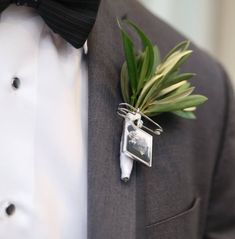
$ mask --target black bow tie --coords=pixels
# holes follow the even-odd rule
[[[7,8],[10,4],[14,3],[18,6],[22,6],[25,5],[36,9],[39,14],[44,20],[49,27],[56,33],[57,33],[76,48],[82,47],[87,39],[90,32],[95,22],[100,0],[0,0],[0,12]]]

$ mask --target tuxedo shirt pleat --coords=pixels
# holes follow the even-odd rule
[[[87,161],[86,157],[87,111],[87,67],[82,55],[82,49],[78,50],[74,48],[66,42],[58,35],[53,33],[33,9],[25,7],[19,7],[12,5],[1,14],[0,27],[0,136],[0,212],[0,238],[9,239],[86,239],[87,211]],[[3,206],[5,202],[12,202],[16,207],[16,212],[9,218],[4,213]],[[18,90],[12,87],[13,77],[19,77],[20,83]]]

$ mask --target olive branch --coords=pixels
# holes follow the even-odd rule
[[[151,40],[146,35],[138,26],[129,20],[125,20],[121,22],[118,19],[118,24],[120,29],[123,43],[123,47],[126,59],[121,70],[121,88],[123,99],[125,102],[139,109],[141,112],[150,117],[158,115],[165,112],[170,112],[187,119],[196,119],[195,111],[199,105],[203,104],[207,99],[205,96],[192,94],[195,88],[191,85],[189,81],[196,74],[192,73],[181,73],[180,68],[188,59],[192,55],[192,50],[189,50],[190,41],[184,41],[175,46],[162,60],[157,46],[152,44]],[[128,33],[124,29],[123,24],[136,32],[142,44],[142,48],[139,52],[135,47],[133,41]]]

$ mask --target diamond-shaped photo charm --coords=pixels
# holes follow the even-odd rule
[[[118,115],[124,118],[123,131],[121,139],[120,148],[120,158],[121,180],[127,182],[129,181],[133,167],[133,162],[137,161],[151,168],[152,164],[153,137],[153,135],[160,135],[163,131],[162,127],[140,111],[132,106],[126,103],[120,103],[117,111]],[[144,122],[144,120],[151,124],[152,124],[153,128],[147,127]]]
[[[134,160],[136,160],[140,162],[149,167],[153,166],[152,165],[152,156],[153,140],[153,136],[149,134],[145,131],[136,126],[131,120],[126,120],[124,124],[123,135],[123,139],[122,152]]]

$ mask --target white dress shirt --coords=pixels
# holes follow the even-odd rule
[[[58,35],[52,32],[37,13],[31,8],[12,4],[1,14],[0,23],[0,239],[87,239],[87,94],[87,68],[82,49],[78,50],[74,48],[66,42]],[[11,209],[15,205],[15,211]]]

